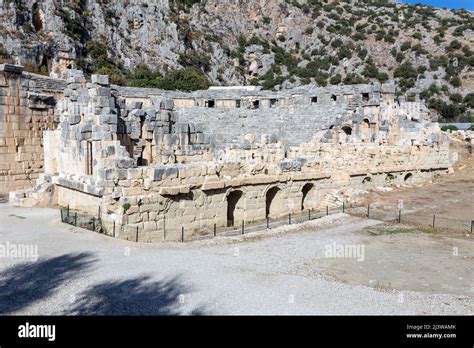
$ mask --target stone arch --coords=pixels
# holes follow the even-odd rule
[[[371,183],[372,182],[372,178],[369,176],[367,176],[362,180],[362,184],[367,185]]]
[[[362,142],[369,142],[371,138],[371,128],[370,121],[368,118],[364,118],[361,123],[360,126],[359,131],[360,129],[360,135]]]
[[[281,201],[282,190],[277,186],[273,186],[267,190],[265,194],[266,202],[265,201],[266,211],[266,217],[274,217],[279,215],[282,211],[282,199]]]
[[[413,181],[413,174],[410,172],[408,172],[404,177],[404,182],[408,184],[412,183]]]
[[[393,182],[396,178],[396,176],[391,173],[387,173],[385,179],[386,182]]]
[[[227,207],[227,226],[234,226],[235,221],[239,221],[244,219],[245,208],[243,203],[244,201],[244,192],[241,190],[232,190],[226,195]]]
[[[352,133],[352,129],[351,127],[346,125],[347,126],[344,126],[341,128],[343,132],[347,135],[351,135]]]
[[[301,209],[302,210],[303,210],[307,209],[310,204],[311,199],[312,197],[311,192],[314,191],[314,184],[310,183],[305,183],[307,184],[303,185],[301,192],[302,192]]]

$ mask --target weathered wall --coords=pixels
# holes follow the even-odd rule
[[[42,139],[44,129],[55,129],[54,116],[55,101],[62,95],[62,90],[65,86],[65,81],[59,80],[53,80],[42,76],[24,73],[21,68],[16,66],[0,65],[0,194],[6,194],[11,191],[33,186],[36,180],[43,171],[43,160],[44,156]]]
[[[191,93],[175,92],[146,88],[115,87],[120,95],[128,101],[141,101],[146,106],[151,105],[153,100],[166,97],[174,99],[177,117],[177,122],[195,122],[202,126],[204,133],[211,135],[211,142],[219,149],[234,145],[242,145],[246,134],[255,134],[258,138],[264,134],[270,135],[273,140],[278,140],[290,145],[298,145],[309,141],[318,129],[327,129],[332,126],[355,122],[366,116],[379,113],[377,107],[388,99],[393,101],[394,85],[362,85],[316,88],[304,87],[288,91],[275,92],[260,90],[230,89],[213,89]],[[254,102],[259,102],[256,108]],[[210,100],[213,106],[209,107]]]
[[[250,89],[209,90],[190,93],[110,87],[106,75],[93,75],[89,83],[79,71],[71,71],[63,98],[57,104],[55,110],[60,123],[57,130],[46,133],[45,144],[50,152],[46,159],[47,179],[35,189],[11,194],[12,201],[19,204],[54,186],[58,203],[96,215],[100,207],[101,221],[105,232],[120,238],[135,239],[137,232],[141,241],[177,240],[183,226],[187,234],[207,232],[214,226],[223,227],[259,221],[326,205],[341,205],[367,189],[392,185],[422,182],[451,168],[449,141],[436,124],[430,121],[425,107],[420,103],[407,103],[394,100],[394,85],[362,85],[339,88],[305,89],[275,93]],[[174,100],[193,100],[193,106],[179,106],[176,116]],[[208,135],[214,136],[214,144],[209,142]]]

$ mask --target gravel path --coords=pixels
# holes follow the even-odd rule
[[[139,244],[118,240],[60,223],[58,210],[49,209],[17,209],[0,203],[0,245],[37,244],[39,258],[36,262],[12,257],[0,257],[0,313],[23,314],[279,314],[306,314],[317,315],[352,314],[473,314],[472,297],[416,292],[382,292],[369,287],[340,283],[322,278],[315,259],[324,257],[325,246],[332,243],[357,243],[357,230],[379,222],[340,214],[305,223],[239,237],[223,237],[191,243]]]

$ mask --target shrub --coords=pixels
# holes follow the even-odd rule
[[[441,127],[441,130],[444,131],[457,131],[458,129],[458,127],[454,125],[445,125]]]
[[[130,203],[126,202],[128,203],[124,203],[122,206],[124,210],[125,213],[131,206]]]
[[[466,106],[470,108],[474,108],[474,93],[469,93],[464,97],[463,102]]]
[[[452,86],[456,87],[460,87],[462,83],[460,78],[457,76],[455,76],[451,78],[450,82]]]
[[[341,75],[339,74],[335,74],[337,75],[332,76],[330,80],[330,84],[335,85],[337,85],[341,83],[342,79]]]
[[[352,54],[352,51],[346,46],[342,46],[339,50],[338,54],[338,58],[341,59],[347,58],[351,58]]]
[[[364,60],[367,55],[368,52],[367,49],[363,48],[364,49],[359,49],[358,53],[357,53],[359,58],[362,60]]]
[[[208,89],[211,84],[208,79],[200,69],[192,67],[179,70],[175,70],[170,73],[163,78],[160,87],[167,90],[172,90],[193,91],[197,90]]]
[[[460,42],[459,41],[455,39],[456,40],[451,41],[450,45],[445,49],[448,51],[453,51],[461,48],[462,46]]]
[[[416,79],[418,74],[410,62],[408,62],[401,64],[394,72],[394,77],[405,78],[412,78]]]
[[[409,41],[405,41],[400,47],[401,51],[405,51],[411,48],[411,42]]]
[[[457,103],[461,103],[463,99],[461,95],[457,93],[453,94],[452,93],[449,97],[449,99],[453,102]]]
[[[153,87],[158,88],[161,82],[162,76],[159,72],[150,70],[147,66],[139,65],[133,72],[129,74],[128,79],[128,85],[134,87]]]

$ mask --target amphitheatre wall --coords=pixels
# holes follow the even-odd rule
[[[243,219],[246,223],[348,202],[361,191],[392,185],[421,183],[450,170],[454,158],[449,151],[449,140],[436,123],[431,123],[429,112],[422,103],[395,100],[395,85],[360,85],[337,88],[309,88],[271,93],[253,88],[218,88],[190,93],[110,86],[107,76],[94,75],[89,83],[80,72],[73,71],[62,91],[62,98],[54,99],[54,113],[49,109],[47,114],[53,124],[44,133],[44,150],[43,173],[34,188],[12,192],[10,198],[12,204],[24,206],[60,204],[100,217],[104,232],[120,238],[134,239],[138,231],[140,241],[156,241],[178,239],[183,226],[188,233],[198,233],[216,226],[221,227],[237,225]]]

